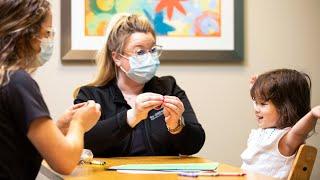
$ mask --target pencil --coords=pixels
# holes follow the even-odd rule
[[[216,172],[217,176],[244,176],[245,174],[246,173],[240,172]]]

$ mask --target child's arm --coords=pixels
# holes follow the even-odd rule
[[[308,134],[313,130],[316,124],[318,118],[320,118],[320,106],[316,106],[308,113],[295,124],[292,128],[287,134],[283,136],[279,143],[279,150],[283,155],[290,156],[294,154],[296,152],[300,145],[304,143],[307,138]]]

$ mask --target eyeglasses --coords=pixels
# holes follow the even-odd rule
[[[49,28],[45,29],[46,31],[45,38],[52,39],[54,39],[55,33],[56,32],[54,28]]]
[[[143,49],[140,49],[134,52],[135,53],[131,56],[133,56],[137,59],[139,60],[143,60],[145,56],[149,53],[152,55],[150,56],[156,57],[160,57],[160,56],[162,52],[162,46],[158,45],[153,46],[151,49],[150,49],[147,51]]]

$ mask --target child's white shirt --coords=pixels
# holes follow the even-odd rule
[[[242,164],[241,168],[245,170],[255,172],[269,176],[272,176],[276,178],[287,178],[289,172],[292,166],[292,163],[295,157],[295,154],[291,156],[285,156],[280,153],[278,148],[279,140],[291,129],[290,127],[283,129],[278,129],[272,128],[264,129],[260,128],[251,130],[247,144],[247,147],[241,155],[242,160],[243,164]]]

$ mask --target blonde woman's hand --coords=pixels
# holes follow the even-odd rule
[[[179,126],[179,122],[183,112],[185,111],[184,106],[182,102],[178,97],[172,96],[165,96],[164,99],[164,103],[163,103],[165,120],[166,123],[168,128],[173,129],[174,129]]]
[[[313,116],[317,119],[319,119],[320,117],[320,105],[318,106],[317,106],[313,108],[312,109],[311,111]]]
[[[85,105],[77,109],[73,116],[72,121],[72,122],[74,121],[80,124],[85,132],[89,131],[97,122],[99,120],[101,113],[100,104],[96,103],[92,100],[89,100]]]
[[[82,102],[84,103],[80,103],[72,106],[65,110],[64,114],[56,121],[57,128],[58,127],[65,136],[68,131],[69,127],[69,126],[73,116],[76,111],[76,110],[80,108],[86,104],[86,102]]]
[[[133,107],[133,109],[128,110],[127,115],[127,121],[130,126],[133,127],[137,124],[142,120],[146,119],[149,111],[156,108],[157,107],[162,105],[163,101],[163,96],[159,94],[153,93],[147,92],[149,93],[145,93],[139,94],[136,98],[135,103],[135,107]]]

